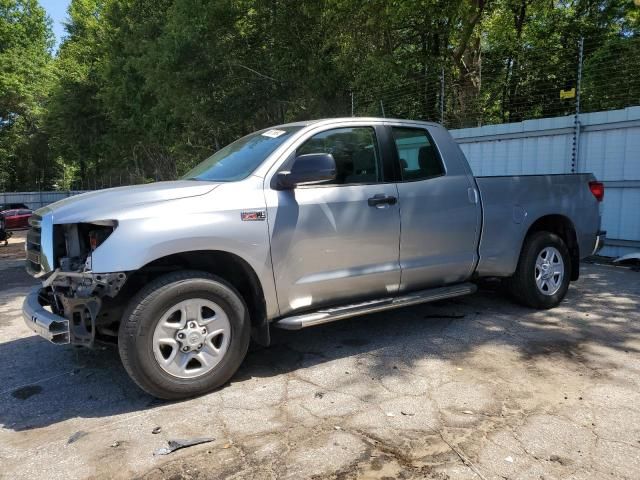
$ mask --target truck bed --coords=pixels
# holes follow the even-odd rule
[[[593,249],[594,237],[599,228],[598,203],[589,189],[589,182],[595,179],[592,174],[560,174],[556,175],[530,175],[483,177],[476,177],[476,182],[480,193],[483,210],[482,230],[479,246],[479,261],[477,269],[478,276],[509,276],[515,271],[521,246],[524,238],[534,221],[548,215],[561,215],[575,222],[574,228],[576,232],[580,258],[590,255]]]

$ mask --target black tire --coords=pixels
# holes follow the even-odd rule
[[[513,276],[506,280],[506,285],[510,293],[517,301],[525,306],[537,309],[549,309],[558,305],[564,298],[569,287],[571,272],[571,258],[567,247],[562,238],[552,232],[540,231],[532,234],[526,238],[520,256],[516,271]],[[536,284],[535,273],[537,256],[547,247],[553,247],[560,253],[564,266],[564,273],[559,290],[551,295],[542,293]]]
[[[118,345],[120,356],[125,369],[136,384],[146,392],[161,399],[174,400],[188,398],[209,392],[225,384],[235,373],[246,356],[250,339],[250,321],[247,307],[239,293],[230,285],[222,279],[205,272],[195,271],[178,271],[161,276],[147,285],[133,297],[124,313],[119,330]],[[184,379],[173,376],[161,368],[154,356],[153,349],[153,333],[158,322],[167,310],[181,301],[195,298],[204,298],[221,306],[228,318],[231,326],[231,333],[228,348],[219,363],[210,371],[197,378]]]

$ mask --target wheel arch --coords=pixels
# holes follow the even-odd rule
[[[573,282],[578,279],[580,266],[579,261],[580,257],[579,246],[575,227],[572,221],[566,216],[559,214],[551,214],[540,217],[531,224],[523,238],[520,249],[521,253],[527,239],[536,232],[545,231],[558,235],[565,243],[569,251],[571,263],[571,274],[570,278]]]
[[[268,346],[270,342],[269,324],[267,316],[266,302],[263,287],[257,274],[248,262],[236,254],[219,250],[197,250],[172,254],[158,258],[148,263],[130,275],[127,281],[127,291],[130,296],[151,280],[161,275],[172,271],[185,270],[199,270],[214,274],[225,280],[237,290],[245,302],[249,311],[252,337],[259,345]]]

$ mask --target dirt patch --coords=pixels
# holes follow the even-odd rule
[[[12,238],[9,239],[9,244],[5,247],[4,242],[0,242],[0,261],[5,260],[21,260],[25,259],[25,243],[27,231],[25,229],[20,231],[13,231]]]
[[[359,347],[368,345],[371,343],[370,340],[359,338],[350,338],[343,340],[341,343],[346,346],[353,347]]]
[[[15,398],[22,400],[25,400],[29,398],[42,392],[43,388],[38,385],[29,385],[24,387],[19,388],[13,391],[11,395]]]

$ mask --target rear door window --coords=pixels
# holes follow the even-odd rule
[[[401,181],[414,181],[432,178],[444,175],[445,171],[439,154],[432,139],[426,130],[417,128],[396,127],[392,127],[392,133],[400,165]]]

